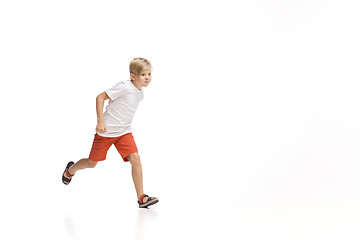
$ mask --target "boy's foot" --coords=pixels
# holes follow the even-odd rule
[[[156,204],[159,200],[155,197],[149,197],[148,195],[144,194],[142,195],[141,195],[138,202],[139,204],[139,208],[147,208],[149,206]]]
[[[62,176],[62,180],[65,185],[68,185],[71,181],[71,180],[74,175],[75,174],[70,174],[69,169],[69,168],[75,163],[71,161],[71,162],[68,163],[65,170],[64,171],[63,175]]]

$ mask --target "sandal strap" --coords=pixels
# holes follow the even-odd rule
[[[71,175],[68,170],[69,169],[65,169],[65,172],[68,177],[73,177],[75,175]]]
[[[144,197],[148,197],[149,198],[149,196],[145,194],[144,194],[140,196],[139,202],[142,203],[143,203],[143,199]],[[148,199],[148,200],[149,200],[150,199]]]

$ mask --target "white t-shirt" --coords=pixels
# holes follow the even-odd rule
[[[110,99],[105,112],[103,115],[107,131],[105,133],[101,133],[97,132],[98,135],[105,137],[118,137],[132,132],[131,125],[134,116],[139,103],[144,97],[143,89],[139,90],[134,86],[130,80],[120,82],[111,88],[107,89],[106,92]]]

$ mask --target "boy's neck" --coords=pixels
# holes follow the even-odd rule
[[[131,80],[131,83],[140,91],[141,91],[141,87],[137,86],[134,80]]]

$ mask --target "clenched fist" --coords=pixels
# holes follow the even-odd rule
[[[106,131],[106,126],[104,122],[99,122],[96,127],[96,131],[101,133],[105,133],[107,130]]]

